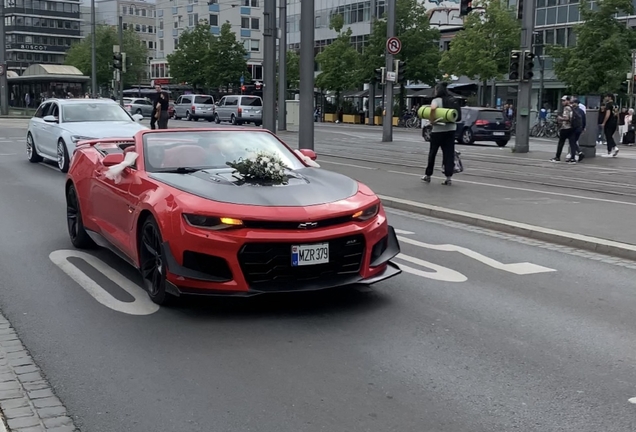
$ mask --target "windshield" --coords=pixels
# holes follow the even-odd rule
[[[126,121],[130,122],[134,121],[120,105],[113,103],[79,103],[77,104],[64,104],[62,107],[62,121],[66,123],[75,122],[97,122],[120,121]]]
[[[247,159],[259,152],[265,152],[280,158],[285,166],[293,170],[305,167],[291,151],[275,137],[267,133],[246,131],[178,131],[174,132],[149,133],[144,135],[144,162],[146,171],[151,172],[173,170],[180,167],[207,169],[231,169],[226,163],[236,161],[242,158]]]
[[[261,98],[257,97],[243,97],[240,103],[244,106],[262,106],[262,103]]]
[[[213,98],[209,96],[197,96],[196,95],[194,104],[202,104],[213,105],[214,103]]]

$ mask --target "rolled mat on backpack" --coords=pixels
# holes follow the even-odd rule
[[[456,109],[438,108],[435,111],[436,117],[437,119],[447,123],[455,123],[458,118],[458,113]],[[423,106],[418,109],[417,114],[419,118],[426,119],[430,121],[431,110],[431,106]]]

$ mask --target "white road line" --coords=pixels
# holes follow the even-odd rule
[[[454,270],[441,266],[413,257],[401,253],[396,256],[396,259],[404,260],[421,266],[433,270],[432,272],[429,272],[417,269],[401,264],[400,267],[403,271],[419,276],[430,279],[449,282],[464,282],[468,279],[466,276]]]
[[[555,192],[543,191],[532,189],[500,185],[478,182],[463,180],[458,180],[453,177],[453,182],[464,183],[499,188],[529,192],[548,195],[559,196],[600,202],[604,202],[616,204],[622,204],[632,206],[636,206],[636,203],[632,203],[623,201],[590,197]],[[421,177],[421,175],[417,174],[398,171],[386,171],[388,172],[403,175]]]
[[[414,232],[402,230],[400,229],[394,228],[394,229],[397,234],[410,235],[415,234]]]
[[[460,246],[449,244],[436,245],[424,243],[419,241],[404,237],[398,236],[398,239],[402,242],[428,249],[447,252],[457,252],[493,268],[518,275],[524,275],[542,273],[553,272],[557,270],[527,262],[517,263],[505,264],[474,251]]]
[[[628,402],[634,404],[636,404],[636,397],[635,397],[628,399]]]
[[[11,156],[16,155],[15,153],[0,153],[0,156]]]
[[[325,164],[331,164],[336,165],[345,166],[363,169],[372,170],[377,170],[377,168],[376,168],[365,166],[350,164],[335,162],[323,160],[320,160],[320,163]]]
[[[134,315],[149,315],[159,311],[159,306],[151,301],[145,291],[140,287],[100,260],[93,256],[79,251],[69,250],[58,250],[52,252],[49,256],[52,262],[60,268],[101,304],[119,312]],[[130,294],[135,300],[132,302],[124,302],[115,298],[80,269],[68,260],[69,256],[79,258],[85,261],[121,288]]]

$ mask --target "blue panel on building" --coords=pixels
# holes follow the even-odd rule
[[[217,26],[214,26],[210,27],[210,32],[215,35],[221,34],[220,33],[220,28]]]
[[[251,13],[251,8],[247,7],[241,7],[240,11],[241,15],[250,15]]]
[[[174,15],[178,14],[178,7],[173,7],[172,10],[172,14]]]
[[[193,5],[187,5],[187,12],[189,13],[193,12]]]
[[[251,37],[251,30],[247,29],[241,29],[240,35],[242,36],[240,37]]]
[[[172,33],[173,37],[179,36],[178,35],[178,29],[173,29]]]
[[[220,7],[218,3],[214,3],[216,4],[210,4],[209,7],[209,11],[212,12],[218,12],[220,11]]]
[[[158,34],[159,36],[159,38],[163,38],[164,37],[164,33],[163,30],[159,30]]]

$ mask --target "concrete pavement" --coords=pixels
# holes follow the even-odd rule
[[[351,291],[246,299],[193,299],[140,316],[118,311],[94,299],[87,286],[75,282],[50,258],[51,252],[72,249],[65,227],[64,174],[25,160],[22,142],[1,145],[0,174],[0,205],[0,306],[80,430],[89,432],[214,431],[298,432],[339,431],[524,431],[621,432],[632,428],[633,406],[627,401],[636,395],[630,358],[636,342],[631,323],[636,300],[633,294],[634,263],[446,221],[390,210],[389,218],[401,237],[402,253],[397,260],[405,272],[368,292]],[[112,254],[102,249],[91,254],[105,268],[120,276],[106,277],[80,257],[66,260],[87,275],[101,289],[133,309],[139,306],[122,286],[128,281],[138,287],[139,275]]]

